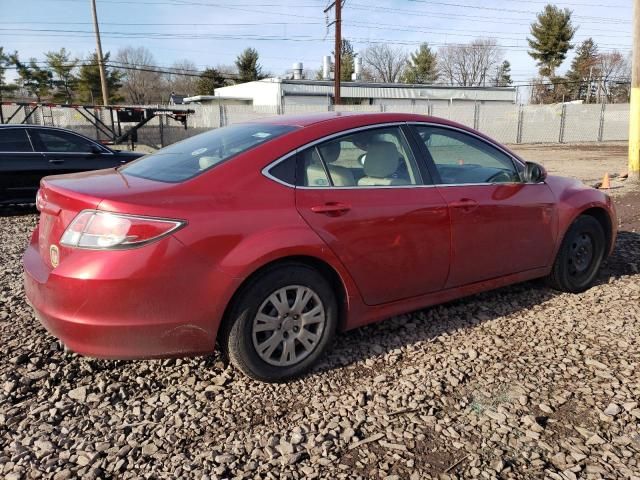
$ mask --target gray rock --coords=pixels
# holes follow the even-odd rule
[[[621,410],[620,406],[614,403],[610,403],[604,411],[604,414],[609,416],[613,416],[618,415],[621,411]]]
[[[84,402],[86,400],[87,394],[87,388],[83,386],[81,386],[69,391],[67,394],[70,398],[76,400],[80,402]]]
[[[142,446],[142,453],[143,455],[152,456],[158,451],[158,447],[153,443],[148,443]]]

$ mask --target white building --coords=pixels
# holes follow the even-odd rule
[[[372,83],[359,82],[342,82],[341,87],[342,103],[353,105],[385,105],[410,108],[415,105],[425,107],[430,103],[458,103],[469,102],[514,104],[516,100],[516,87],[460,87],[433,85]],[[275,78],[264,79],[215,89],[215,97],[247,99],[252,99],[253,106],[276,107],[286,110],[287,106],[313,105],[318,106],[327,106],[333,104],[333,82],[324,80],[294,80]]]

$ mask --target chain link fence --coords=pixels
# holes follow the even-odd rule
[[[503,143],[513,144],[624,141],[628,139],[629,104],[585,104],[523,105],[439,101],[429,102],[422,101],[414,104],[346,105],[327,106],[323,105],[252,106],[248,105],[192,105],[184,106],[196,111],[188,116],[186,126],[168,116],[158,115],[137,130],[137,143],[159,148],[211,129],[235,123],[254,120],[282,114],[304,114],[329,111],[352,112],[398,112],[431,115],[451,120],[476,129]],[[107,127],[118,128],[115,112],[99,108],[90,109],[85,112],[69,107],[43,106],[30,113],[28,108],[18,111],[12,104],[0,105],[5,123],[26,123],[67,128],[97,140],[108,140],[108,136],[99,126],[99,121]],[[122,123],[121,127],[124,131],[130,124]],[[153,107],[162,110],[162,106]]]

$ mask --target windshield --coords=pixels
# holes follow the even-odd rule
[[[126,174],[158,181],[169,182],[180,182],[194,177],[201,173],[230,158],[275,138],[296,128],[291,126],[263,124],[238,124],[206,132],[159,150],[138,160],[120,168],[119,171]]]

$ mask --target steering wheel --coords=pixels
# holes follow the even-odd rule
[[[496,173],[487,179],[487,183],[505,183],[512,182],[512,178],[510,174],[505,171],[501,171]]]

